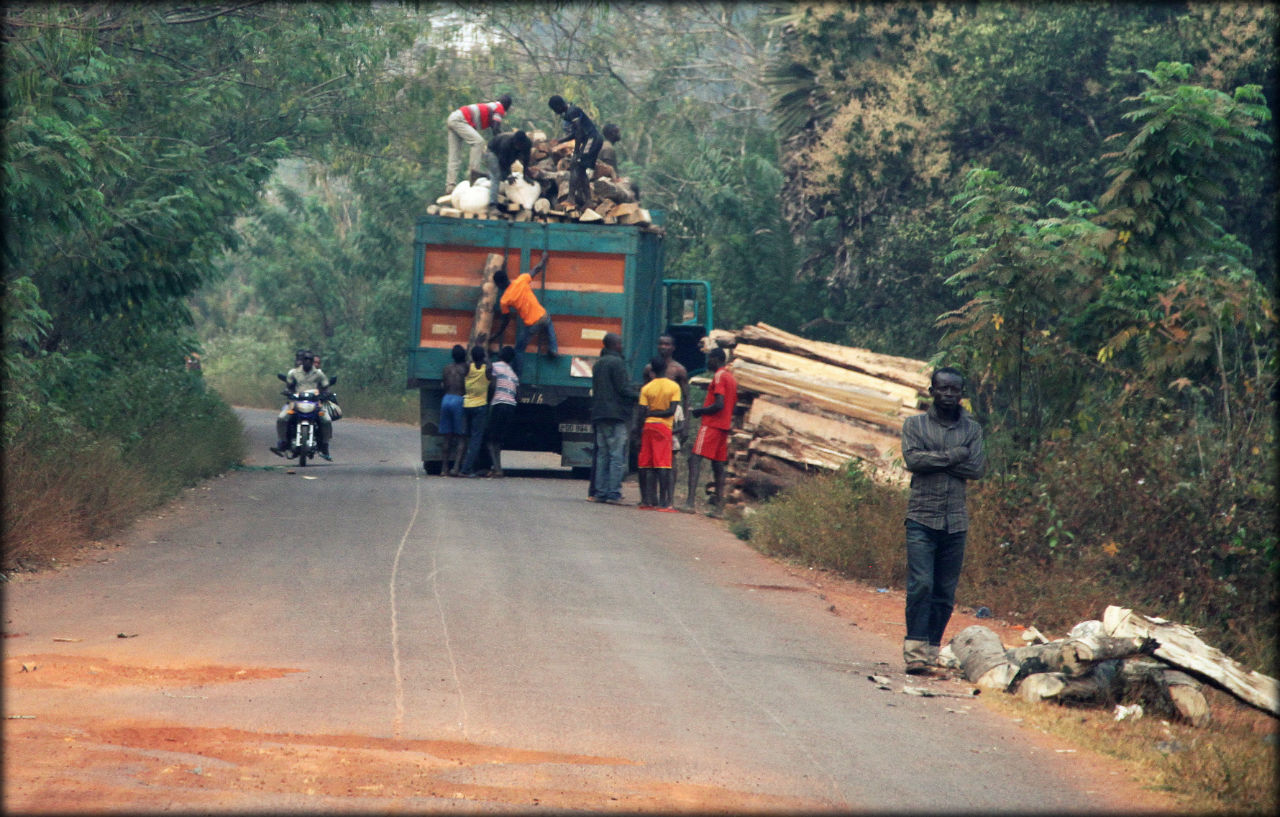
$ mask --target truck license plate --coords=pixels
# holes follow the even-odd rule
[[[576,423],[559,423],[559,433],[580,434],[588,434],[592,432],[592,427],[590,424]]]

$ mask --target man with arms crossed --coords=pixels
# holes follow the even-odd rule
[[[955,593],[962,565],[967,533],[966,482],[983,476],[985,462],[980,425],[960,406],[965,382],[962,373],[948,366],[933,371],[929,393],[934,400],[926,413],[906,419],[902,433],[902,447],[905,466],[912,475],[905,527],[908,575],[905,615],[907,628],[903,651],[907,674],[924,674],[937,664],[941,640],[954,606]]]

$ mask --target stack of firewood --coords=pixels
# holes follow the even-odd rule
[[[513,167],[514,181],[503,181],[499,193],[498,219],[545,222],[549,221],[636,225],[651,225],[651,214],[640,206],[638,188],[630,179],[618,176],[615,168],[603,162],[597,162],[590,183],[590,200],[584,208],[578,209],[569,192],[569,168],[575,142],[569,141],[553,146],[544,133],[535,131],[529,134],[534,144],[529,158],[538,173],[526,174],[518,162]],[[465,218],[489,217],[489,180],[473,173],[472,178],[459,184],[449,195],[443,196],[426,209],[429,214]]]
[[[910,478],[901,463],[900,435],[904,419],[920,412],[921,398],[927,397],[930,370],[924,361],[874,353],[868,350],[809,340],[760,322],[735,332],[713,331],[707,341],[728,350],[739,393],[734,433],[730,437],[729,502],[765,499],[816,470],[837,470],[852,458],[861,460],[872,478],[901,485]]]
[[[1201,727],[1209,722],[1211,713],[1200,682],[1205,681],[1272,715],[1280,715],[1280,684],[1276,679],[1248,669],[1202,641],[1190,627],[1115,606],[1108,606],[1101,621],[1080,622],[1065,639],[1051,641],[1031,627],[1023,639],[1030,643],[1013,649],[1004,646],[995,632],[980,625],[969,626],[954,637],[942,658],[953,661],[966,679],[983,689],[1017,694],[1029,702],[1050,701],[1078,706],[1119,704],[1117,719],[1142,712],[1143,706],[1153,713],[1172,716]]]

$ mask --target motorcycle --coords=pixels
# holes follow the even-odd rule
[[[305,467],[308,459],[313,459],[319,451],[319,432],[320,414],[324,409],[324,404],[329,401],[336,401],[337,396],[326,389],[322,392],[311,390],[300,393],[292,393],[286,390],[281,393],[289,402],[289,448],[285,455],[288,459],[297,458],[300,466]],[[278,379],[287,382],[286,375],[277,374]],[[330,386],[337,382],[337,377],[330,377]]]

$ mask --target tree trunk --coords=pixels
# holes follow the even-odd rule
[[[982,688],[994,691],[1005,691],[1016,672],[1016,668],[1008,659],[1004,646],[995,631],[981,625],[973,625],[959,632],[951,641],[952,651],[960,663],[965,678]]]
[[[1273,715],[1280,715],[1280,685],[1275,678],[1249,670],[1199,639],[1189,627],[1161,619],[1141,615],[1125,608],[1110,606],[1105,611],[1103,621],[1105,629],[1111,635],[1126,637],[1148,637],[1156,639],[1160,645],[1153,654],[1173,665],[1201,674],[1245,702]]]
[[[505,263],[503,256],[498,254],[490,254],[481,273],[481,294],[475,310],[472,329],[468,343],[468,351],[476,345],[487,346],[493,320],[493,311],[497,298],[497,287],[492,280],[496,271],[503,268]]]

